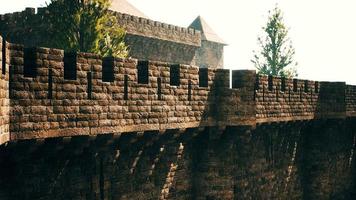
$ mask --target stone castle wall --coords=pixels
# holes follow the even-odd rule
[[[68,53],[61,50],[38,47],[25,49],[23,45],[1,42],[1,60],[5,59],[5,76],[1,70],[0,88],[2,117],[0,123],[3,143],[0,147],[0,199],[49,199],[109,200],[114,199],[262,199],[354,199],[356,188],[355,176],[356,172],[355,95],[354,87],[338,82],[320,82],[255,75],[253,70],[232,70],[232,88],[230,88],[230,70],[201,68],[185,64],[174,65],[162,62],[128,59],[106,58],[86,53]]]
[[[9,121],[10,111],[9,89],[9,77],[8,68],[7,61],[8,63],[7,56],[8,52],[6,50],[6,41],[4,40],[0,37],[0,52],[1,56],[0,63],[1,61],[0,78],[0,144],[2,144],[9,140],[9,133],[10,133],[9,129],[10,119]]]
[[[139,61],[132,59],[103,58],[94,54],[82,53],[72,54],[57,49],[41,48],[25,48],[21,45],[8,43],[5,49],[10,68],[6,74],[9,81],[4,81],[4,95],[9,95],[10,100],[5,98],[4,105],[9,108],[10,115],[4,115],[4,123],[10,125],[11,140],[85,135],[109,134],[126,132],[192,128],[208,126],[219,126],[223,128],[227,126],[248,125],[253,126],[257,123],[315,119],[322,118],[345,118],[354,116],[353,112],[355,95],[345,83],[319,82],[293,79],[283,79],[276,77],[256,76],[255,71],[247,70],[235,70],[232,74],[232,88],[229,87],[230,79],[230,70],[205,68],[187,65],[174,65],[162,62],[146,61]]]
[[[120,26],[124,27],[127,32],[131,35],[136,35],[150,38],[154,38],[166,41],[174,42],[175,43],[179,43],[191,46],[201,46],[201,35],[200,31],[193,29],[180,27],[156,21],[126,14],[118,13],[115,12],[116,17],[117,16]]]
[[[335,118],[339,117],[344,118],[346,115],[346,110],[353,110],[352,102],[353,104],[354,95],[349,88],[354,87],[346,85],[344,82],[319,82],[306,80],[290,79],[286,79],[278,77],[264,76],[258,76],[256,80],[256,91],[255,96],[257,111],[256,116],[259,121],[269,120],[270,121],[274,119],[277,121],[304,118],[308,118],[312,119],[317,118],[326,118],[331,117]]]
[[[355,120],[317,120],[308,122],[304,121],[285,123],[278,123],[259,125],[253,129],[243,126],[229,127],[219,134],[213,126],[203,130],[192,129],[182,132],[176,130],[168,131],[163,134],[158,132],[129,133],[111,138],[102,136],[95,138],[81,136],[70,139],[48,139],[44,141],[11,144],[4,148],[0,148],[1,155],[0,164],[0,198],[4,200],[50,199],[106,200],[113,199],[195,199],[199,200],[216,199],[354,199],[356,190],[355,173],[355,135],[354,131]]]
[[[172,65],[160,62],[114,59],[116,58],[102,58],[93,54],[83,53],[69,55],[61,50],[44,48],[24,48],[23,46],[9,43],[7,50],[10,55],[10,88],[11,107],[10,128],[12,135],[12,139],[22,139],[56,137],[79,135],[155,130],[198,127],[229,123],[236,124],[249,124],[254,117],[253,85],[238,89],[229,89],[229,70],[217,69],[200,69],[194,66],[182,65]],[[253,78],[254,72],[249,76]]]
[[[194,59],[194,55],[198,48],[200,47],[196,46],[188,45],[166,41],[154,38],[148,38],[143,36],[126,34],[125,39],[125,44],[128,45],[129,52],[129,56],[137,59],[144,60],[154,60],[171,63],[191,64]]]
[[[215,67],[219,68],[223,68],[224,66],[224,45],[213,42],[207,41],[203,41],[201,42],[201,46],[200,48],[196,50],[194,59],[192,63],[194,65],[201,67],[211,67],[215,68]]]
[[[139,59],[148,60],[154,60],[172,63],[191,64],[203,67],[209,66],[213,68],[223,68],[223,45],[205,41],[201,41],[201,35],[200,31],[189,28],[185,28],[126,14],[114,13],[118,18],[119,24],[126,29],[127,33],[125,41],[129,48],[129,56]],[[38,8],[36,13],[36,8],[28,8],[24,11],[0,15],[0,34],[9,41],[15,43],[23,44],[29,47],[39,46],[50,47],[46,42],[50,39],[50,34],[44,34],[46,25],[48,25],[46,8]]]
[[[25,8],[27,9],[21,12],[9,13],[0,16],[0,29],[1,34],[6,40],[10,42],[14,42],[28,46],[46,46],[45,42],[48,36],[48,34],[41,33],[43,27],[44,27],[46,20],[46,14],[44,8],[38,8],[38,12],[36,14],[34,8]]]

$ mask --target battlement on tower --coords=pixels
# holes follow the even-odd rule
[[[126,14],[119,13],[115,13],[119,20],[119,24],[124,27],[127,32],[133,35],[138,35],[153,38],[157,38],[173,42],[180,43],[193,46],[201,46],[201,35],[200,31],[190,28],[185,28],[152,20],[130,15]]]
[[[215,40],[211,41],[206,37],[206,33],[199,30],[204,30],[208,27],[209,32],[213,32],[205,21],[201,22],[201,18],[196,19],[195,22],[199,22],[203,23],[204,28],[199,26],[191,26],[187,28],[181,27],[152,20],[147,18],[135,16],[134,14],[126,14],[124,9],[121,12],[111,11],[118,19],[118,24],[126,30],[125,43],[129,48],[129,56],[135,58],[143,60],[154,60],[171,63],[180,63],[190,65],[196,65],[200,67],[219,68],[223,68],[223,57],[225,44]],[[26,46],[38,46],[51,47],[51,35],[46,33],[49,28],[49,13],[46,7],[39,8],[27,8],[21,12],[8,13],[0,16],[0,34],[8,41],[14,43],[23,44]],[[213,38],[218,38],[216,34]]]
[[[200,31],[190,28],[185,28],[177,26],[135,16],[127,14],[112,11],[114,15],[118,17],[120,25],[125,28],[128,34],[141,36],[149,38],[154,38],[168,41],[197,47],[201,45],[201,35]],[[47,7],[38,7],[36,13],[36,8],[27,8],[21,12],[8,13],[0,16],[0,29],[3,35],[7,35],[7,30],[11,32],[12,35],[11,38],[15,38],[14,41],[21,43],[28,44],[29,41],[25,41],[21,42],[21,38],[18,38],[12,34],[16,34],[19,30],[18,36],[23,35],[28,31],[28,35],[40,27],[42,22],[46,22],[46,15],[48,15]],[[40,42],[40,40],[36,43]]]

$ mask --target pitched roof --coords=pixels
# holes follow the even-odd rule
[[[212,29],[201,16],[198,16],[191,24],[189,27],[194,29],[199,30],[202,32],[202,40],[205,40],[222,44],[226,45],[226,44]]]
[[[126,0],[113,0],[111,5],[110,9],[114,11],[131,15],[137,16],[139,17],[148,19],[148,17],[143,13],[131,4]]]

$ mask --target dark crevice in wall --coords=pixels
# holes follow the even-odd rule
[[[37,67],[36,63],[37,55],[36,48],[25,48],[24,51],[24,70],[23,72],[25,77],[29,77],[34,78],[37,76]]]
[[[76,80],[77,78],[77,53],[75,52],[65,52],[64,57],[64,79],[71,80]]]
[[[128,75],[124,75],[124,100],[128,100]]]
[[[2,42],[2,74],[5,75],[6,73],[6,56],[7,52],[6,41],[3,37]]]
[[[49,69],[48,80],[48,99],[52,99],[53,95],[53,70],[51,69]]]
[[[232,88],[243,88],[244,86],[243,80],[243,76],[244,74],[238,72],[240,71],[233,71],[233,77]]]
[[[286,91],[286,79],[287,78],[283,77],[281,79],[281,91],[284,92]]]
[[[208,68],[199,68],[199,87],[208,87]]]
[[[254,90],[259,90],[260,88],[259,82],[260,80],[260,76],[258,75],[256,75],[255,84],[254,86]]]
[[[87,93],[88,99],[92,99],[92,72],[87,72],[87,85],[88,83],[87,88]]]
[[[309,92],[309,87],[308,82],[306,79],[304,82],[304,92],[307,93]]]
[[[170,68],[170,85],[175,86],[179,86],[180,84],[180,65],[171,65]]]
[[[138,61],[137,67],[138,81],[139,84],[148,84],[149,82],[149,62],[147,61]]]
[[[157,78],[157,90],[158,100],[162,100],[162,90],[161,92],[162,88],[162,85],[161,80],[162,82],[161,78]]]
[[[191,101],[192,99],[192,83],[190,79],[188,82],[188,101]]]
[[[105,82],[113,82],[115,79],[114,73],[114,69],[115,65],[114,58],[110,57],[105,57],[107,58],[103,58],[102,63],[102,81]]]
[[[273,90],[273,77],[269,75],[268,78],[268,90],[271,91]]]

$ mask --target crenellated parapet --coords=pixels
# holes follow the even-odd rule
[[[36,8],[26,8],[24,11],[4,14],[0,16],[0,29],[1,35],[9,41],[23,44],[31,46],[38,45],[44,45],[44,38],[43,29],[41,32],[41,28],[46,24],[46,13],[44,8],[38,8],[36,13]]]
[[[200,31],[190,28],[185,28],[152,20],[139,17],[123,13],[113,12],[114,16],[115,14],[119,20],[119,24],[124,27],[128,34],[132,35],[136,35],[163,40],[194,46],[201,46],[201,35]],[[4,14],[5,15],[0,15],[0,22],[1,30],[6,33],[6,27],[13,35],[16,30],[25,31],[29,31],[28,34],[31,34],[31,31],[38,28],[42,23],[46,23],[48,12],[47,7],[38,7],[36,13],[36,8],[26,8],[24,11]]]
[[[335,118],[339,117],[344,118],[346,117],[346,104],[345,99],[348,95],[346,92],[346,86],[345,82],[321,82],[305,80],[281,78],[282,77],[262,76],[257,76],[255,87],[256,112],[256,117],[258,122],[273,121],[288,121],[298,119],[331,118]]]
[[[253,94],[252,89],[250,92],[229,88],[229,70],[217,69],[203,69],[193,66],[179,64],[175,65],[161,62],[147,61],[140,61],[133,59],[103,58],[94,54],[84,53],[68,53],[58,49],[40,48],[25,48],[21,45],[7,43],[7,47],[10,57],[10,93],[11,103],[10,130],[12,139],[22,139],[56,137],[61,137],[77,135],[89,135],[127,132],[152,131],[171,129],[183,129],[204,126],[227,125],[224,123],[237,124],[251,124],[250,118],[254,118],[252,106],[248,111],[244,105],[250,105]]]
[[[2,114],[0,127],[4,135],[2,141],[27,139],[84,135],[114,134],[126,132],[159,131],[170,129],[185,129],[209,126],[225,127],[242,125],[251,126],[261,123],[329,118],[345,118],[355,115],[356,90],[342,82],[321,82],[256,75],[255,70],[232,70],[232,88],[230,88],[230,70],[224,69],[199,68],[191,65],[171,64],[163,62],[103,57],[94,54],[65,52],[63,50],[38,47],[26,49],[23,45],[1,42],[1,49],[2,69],[0,89]]]
[[[185,28],[173,25],[139,17],[127,14],[120,13],[114,12],[114,13],[118,18],[119,24],[124,27],[127,32],[132,35],[136,35],[164,40],[170,41],[172,42],[185,44],[187,45],[201,47],[201,32],[197,30],[190,28]]]
[[[201,45],[201,35],[200,31],[190,28],[185,28],[135,16],[127,14],[112,11],[115,16],[117,16],[119,25],[123,27],[127,32],[125,41],[130,48],[131,56],[142,59],[152,59],[170,62],[172,63],[176,62],[189,64],[192,62],[195,52]],[[48,47],[49,44],[46,43],[48,35],[42,33],[48,30],[48,11],[46,7],[42,7],[38,8],[27,8],[21,12],[8,13],[0,16],[0,33],[8,40],[15,43],[25,44],[27,46],[44,46]],[[152,50],[152,53],[147,53],[147,51],[141,52],[141,46]],[[169,51],[177,51],[176,55],[165,54],[168,48]],[[164,46],[165,49],[160,49],[159,46]],[[153,52],[158,52],[157,54]]]

